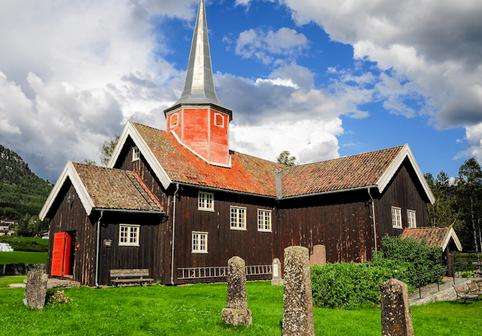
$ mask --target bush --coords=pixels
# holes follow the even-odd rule
[[[477,253],[456,253],[455,256],[455,271],[457,272],[470,271],[474,271],[476,267],[472,264],[475,262],[482,260],[482,254],[477,255]]]
[[[49,240],[38,238],[29,237],[11,236],[0,236],[0,242],[8,243],[15,251],[38,252],[48,252]]]
[[[379,302],[379,289],[381,284],[391,278],[397,278],[405,282],[408,275],[409,264],[392,261],[385,262],[379,262],[377,265],[370,263],[357,264],[353,263],[338,263],[312,267],[312,288],[314,304],[319,307],[342,308],[355,308],[366,305],[377,305]]]
[[[375,254],[373,263],[384,262],[381,260],[391,260],[395,262],[405,262],[410,264],[410,268],[408,271],[407,285],[418,288],[433,283],[439,282],[445,273],[445,267],[442,262],[442,250],[436,247],[432,247],[425,243],[411,239],[403,239],[392,237],[384,237],[382,241],[382,246],[381,251]]]

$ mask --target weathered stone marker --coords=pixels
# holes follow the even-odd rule
[[[314,336],[313,308],[311,284],[311,277],[309,263],[309,252],[307,248],[299,246],[293,246],[285,249],[284,256],[285,264],[284,281],[285,285],[284,300],[283,329],[283,336]]]
[[[25,292],[24,304],[28,307],[32,309],[43,309],[45,305],[46,300],[47,288],[48,276],[45,272],[44,267],[36,267],[27,273],[27,280]]]
[[[227,307],[222,310],[222,318],[225,323],[235,326],[249,326],[252,322],[252,316],[251,312],[248,308],[246,289],[246,276],[245,263],[242,258],[235,256],[228,260],[228,278],[227,276],[228,290]]]
[[[413,336],[414,334],[409,308],[408,292],[406,284],[396,279],[391,279],[381,285],[381,310],[382,332],[382,336]]]
[[[276,257],[273,261],[272,266],[272,279],[271,281],[272,285],[278,286],[283,284],[283,280],[281,276],[281,263],[279,259],[277,258]]]
[[[326,249],[325,245],[314,245],[313,248],[313,252],[310,257],[310,265],[322,265],[326,264]]]

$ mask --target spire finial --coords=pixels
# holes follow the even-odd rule
[[[200,0],[196,24],[193,36],[184,90],[178,103],[206,103],[219,104],[215,90],[210,52],[208,29],[205,8],[205,0]]]

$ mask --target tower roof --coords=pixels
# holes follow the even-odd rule
[[[192,41],[184,89],[180,98],[172,107],[164,111],[167,112],[181,105],[215,105],[229,111],[229,110],[221,106],[216,94],[213,75],[209,41],[208,30],[204,0],[200,0],[198,13]]]

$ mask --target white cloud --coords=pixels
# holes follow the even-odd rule
[[[355,58],[359,60],[367,59],[376,62],[382,70],[388,71],[379,87],[380,92],[386,95],[385,108],[410,117],[421,113],[430,115],[433,123],[439,127],[465,127],[467,131],[467,139],[471,144],[471,153],[480,153],[480,133],[472,131],[482,122],[482,19],[482,4],[479,0],[452,1],[412,0],[404,1],[390,0],[365,2],[350,0],[327,0],[323,1],[311,0],[280,0],[293,10],[293,17],[301,24],[313,21],[323,27],[333,40],[353,45]],[[421,104],[416,111],[405,102],[414,98]]]
[[[120,131],[121,125],[125,119],[134,116],[138,119],[155,121],[154,125],[161,126],[163,118],[160,110],[173,102],[177,98],[182,74],[160,58],[155,58],[154,51],[161,50],[162,36],[154,36],[152,19],[158,16],[166,15],[192,18],[195,0],[175,1],[134,0],[74,1],[64,1],[4,0],[0,5],[0,109],[0,142],[14,149],[24,156],[34,169],[43,175],[54,179],[67,160],[96,159],[102,142]]]
[[[282,56],[283,59],[297,56],[308,47],[308,40],[305,35],[289,28],[281,28],[276,31],[265,31],[252,29],[241,32],[236,42],[236,54],[241,56],[244,58],[254,58],[259,60],[266,64],[272,63],[276,58]]]
[[[273,160],[282,150],[288,150],[296,156],[300,162],[309,162],[338,157],[339,144],[337,137],[344,133],[341,116],[365,117],[367,113],[358,107],[374,99],[374,90],[363,88],[357,85],[342,84],[338,81],[325,89],[316,88],[310,79],[313,75],[310,70],[296,64],[282,66],[274,70],[268,78],[259,78],[255,80],[225,74],[218,77],[220,99],[235,111],[234,119],[232,127],[232,145],[237,150]],[[299,73],[306,73],[308,79],[300,82],[298,78]]]
[[[469,144],[469,147],[466,154],[468,156],[477,158],[479,162],[482,162],[482,123],[473,126],[467,127],[466,133],[466,137]]]

